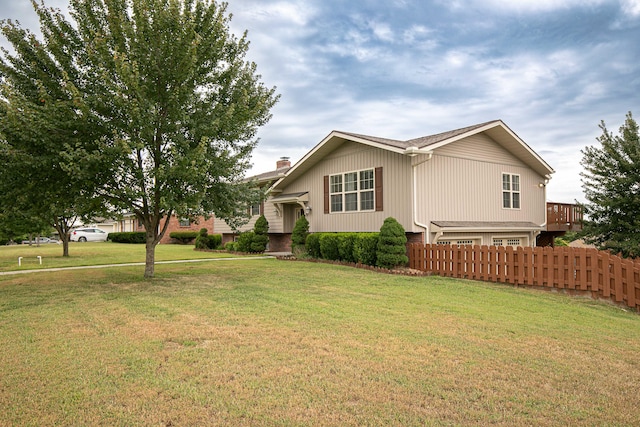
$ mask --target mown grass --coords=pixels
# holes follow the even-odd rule
[[[30,245],[0,246],[0,271],[21,270],[61,267],[145,262],[145,244],[125,244],[109,242],[70,242],[69,257],[62,257],[62,245],[55,244]],[[233,255],[222,252],[203,252],[194,250],[194,245],[163,244],[156,247],[156,261],[232,257]],[[18,266],[18,257],[23,257],[21,267]],[[42,256],[42,266],[38,261],[37,256]]]
[[[248,260],[157,266],[155,280],[143,280],[140,266],[94,270],[90,274],[69,271],[0,277],[0,425],[276,425],[280,426],[409,425],[640,425],[640,316],[605,303],[551,293],[476,282],[429,277],[394,276],[326,264],[256,259]]]

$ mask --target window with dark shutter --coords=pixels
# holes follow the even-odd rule
[[[329,199],[330,201],[329,194],[329,176],[327,175],[325,176],[324,177],[324,211],[325,215],[330,213],[330,208]]]
[[[375,211],[383,211],[383,168],[378,166],[375,170]]]

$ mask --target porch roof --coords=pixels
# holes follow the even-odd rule
[[[532,222],[493,222],[471,221],[431,221],[435,231],[473,231],[477,232],[482,231],[533,231],[542,230],[543,227]]]
[[[297,204],[303,202],[309,202],[308,192],[297,192],[295,193],[291,193],[281,194],[272,198],[271,201],[274,203],[283,203],[281,204],[292,203]]]

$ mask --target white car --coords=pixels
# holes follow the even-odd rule
[[[99,241],[103,242],[107,240],[108,233],[100,229],[96,228],[77,228],[79,229],[72,230],[70,234],[70,240],[80,242],[95,241]]]

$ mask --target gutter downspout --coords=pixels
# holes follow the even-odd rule
[[[427,154],[427,158],[415,164],[412,164],[412,194],[413,214],[412,212],[413,222],[415,225],[424,229],[424,243],[429,243],[429,226],[418,221],[417,216],[417,167],[431,160],[433,155],[433,151],[430,151],[422,154]],[[413,157],[417,155],[417,153],[411,153],[410,156]]]

